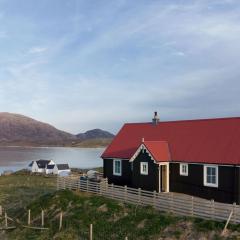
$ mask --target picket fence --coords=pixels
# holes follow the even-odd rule
[[[113,199],[122,201],[128,203],[140,205],[145,206],[149,205],[160,211],[169,212],[173,214],[184,216],[196,217],[211,220],[222,221],[226,221],[231,214],[230,222],[235,224],[240,222],[240,206],[234,203],[232,204],[228,204],[216,202],[213,200],[208,200],[183,194],[176,193],[172,192],[166,193],[159,193],[155,191],[147,191],[140,189],[131,188],[126,186],[120,186],[112,184],[108,184],[107,179],[103,179],[100,183],[86,180],[80,179],[80,177],[57,177],[57,188],[58,190],[62,189],[79,190],[79,191],[92,193],[107,197]]]

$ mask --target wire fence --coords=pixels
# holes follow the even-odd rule
[[[19,221],[19,219],[15,217],[11,217],[7,215],[6,209],[4,209],[0,205],[0,230],[7,231],[11,231],[17,228],[23,229],[27,229],[29,230],[42,232],[43,231],[48,231],[59,232],[63,231],[67,229],[72,229],[73,225],[73,222],[63,217],[63,212],[56,213],[54,222],[47,217],[45,217],[44,212],[46,211],[40,210],[39,213],[39,218],[31,219],[31,211],[29,208],[27,211],[27,217],[25,221]],[[88,229],[84,226],[78,223],[78,227],[74,229],[74,239],[85,240],[104,240],[108,239],[123,240],[127,239],[128,240],[133,240],[137,238],[133,234],[128,233],[126,229],[122,229],[121,227],[117,226],[112,229],[112,227],[107,225],[101,226],[101,231],[96,231],[93,224],[90,224]]]

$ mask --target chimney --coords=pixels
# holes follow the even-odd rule
[[[154,112],[154,116],[152,120],[152,122],[155,126],[156,125],[158,124],[160,119],[159,118],[157,112]]]

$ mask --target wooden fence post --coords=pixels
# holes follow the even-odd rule
[[[108,182],[108,178],[106,178],[105,183],[105,189],[104,189],[107,194],[108,192],[108,184],[109,186]]]
[[[69,179],[65,177],[64,176],[66,183],[66,184],[65,188],[68,189],[69,189]]]
[[[233,205],[233,221],[236,225],[236,202],[234,202]]]
[[[89,236],[89,240],[93,240],[93,226],[94,225],[90,224]]]
[[[226,232],[227,231],[227,227],[230,221],[233,214],[233,210],[231,211],[226,223],[224,228],[221,234],[223,236]]]
[[[138,202],[141,203],[141,188],[138,188]]]
[[[79,185],[78,188],[79,186],[79,191],[81,191],[81,179],[79,177]]]
[[[66,189],[70,189],[70,185],[71,185],[70,179],[66,177]]]
[[[70,190],[74,190],[75,188],[75,183],[73,179],[70,179]]]
[[[211,201],[211,219],[215,219],[215,206],[213,198]]]
[[[194,198],[192,195],[191,200],[191,215],[193,218],[194,214]]]
[[[99,188],[97,188],[97,195],[99,192],[100,197],[102,194],[102,183],[101,182],[97,183],[99,184]]]
[[[66,182],[66,189],[70,189],[70,183],[71,185],[70,180],[70,179],[66,177],[65,176]]]
[[[153,207],[156,208],[156,190],[154,190],[153,195]]]
[[[87,178],[87,193],[89,190],[89,180]]]
[[[114,197],[114,184],[112,182],[111,187],[111,195],[113,199]]]
[[[30,227],[31,221],[31,210],[29,208],[28,213],[28,224]]]
[[[43,209],[41,213],[42,227],[44,227],[44,211]]]
[[[171,196],[170,203],[170,212],[173,213],[174,213],[173,208],[173,192],[171,192],[170,195]]]
[[[8,228],[8,219],[6,211],[5,214],[5,227]]]
[[[124,201],[127,202],[127,185],[125,185],[124,188]]]
[[[66,189],[67,187],[67,189],[71,189],[71,179],[70,179],[66,177],[67,183]]]
[[[61,189],[64,189],[65,191],[66,187],[65,177],[61,178],[63,179],[63,188]]]
[[[58,181],[58,186],[60,191],[63,187],[63,183],[62,180],[58,175],[57,177]]]
[[[63,215],[61,210],[60,214],[59,225],[59,232],[61,230],[62,226],[62,221]]]

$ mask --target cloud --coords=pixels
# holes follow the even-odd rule
[[[174,55],[181,56],[185,56],[186,54],[184,52],[180,51],[177,51],[173,53]]]
[[[45,47],[33,47],[29,49],[29,53],[32,54],[40,54],[47,51],[49,49]]]

